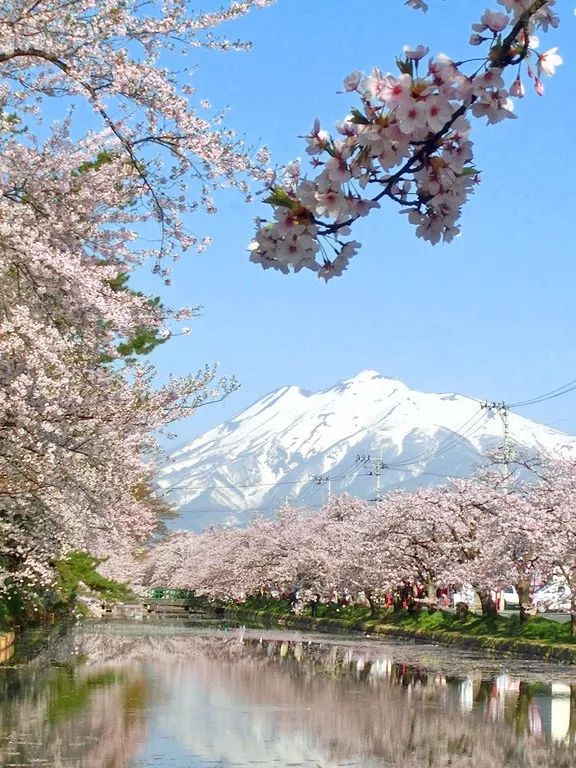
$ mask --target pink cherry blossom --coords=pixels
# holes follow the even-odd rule
[[[552,76],[555,74],[556,68],[563,63],[562,57],[557,52],[559,48],[555,47],[543,53],[538,55],[537,62],[537,66],[539,74],[542,73],[548,76]]]
[[[532,585],[561,574],[576,595],[576,527],[573,510],[576,499],[576,462],[543,455],[508,468],[504,475],[495,465],[484,467],[473,477],[430,488],[390,492],[375,503],[345,495],[335,496],[320,510],[281,508],[271,520],[255,520],[246,529],[228,528],[211,529],[200,534],[176,533],[149,551],[140,570],[144,582],[191,588],[212,598],[243,600],[250,595],[291,595],[292,600],[308,601],[367,598],[372,606],[403,586],[410,590],[417,585],[435,597],[437,587],[455,588],[468,583],[480,596],[485,610],[493,610],[489,592],[514,584],[522,601],[521,619],[525,619]],[[325,267],[326,271],[346,269],[347,248],[339,261]],[[573,600],[573,628],[576,633],[576,596]]]
[[[483,32],[486,28],[495,33],[500,32],[506,28],[509,23],[510,19],[508,15],[504,13],[496,11],[486,10],[480,19],[481,23],[473,25],[473,29],[478,32]]]
[[[525,94],[525,88],[520,78],[518,76],[510,88],[510,95],[517,98],[523,98]]]
[[[407,46],[403,46],[403,51],[407,58],[415,61],[419,61],[429,53],[429,47],[423,45],[419,45],[414,48]]]

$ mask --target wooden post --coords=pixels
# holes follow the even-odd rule
[[[14,652],[14,644],[15,636],[14,632],[8,632],[6,633],[0,634],[0,663],[4,662],[11,658]]]

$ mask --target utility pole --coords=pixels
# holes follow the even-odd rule
[[[501,417],[503,429],[501,452],[502,460],[501,464],[503,469],[502,489],[506,501],[508,497],[510,474],[510,462],[513,457],[513,447],[510,439],[509,418],[510,407],[504,401],[500,402],[490,402],[486,401],[481,404],[481,409],[488,409],[489,412],[497,412]],[[504,600],[501,595],[496,601],[496,606],[499,611],[505,604],[501,606],[499,602]]]
[[[332,478],[328,475],[326,476],[318,475],[314,475],[313,480],[317,485],[321,485],[326,484],[327,486],[327,502],[329,505],[331,498],[331,482]]]
[[[381,488],[382,472],[388,465],[382,460],[382,449],[380,449],[380,458],[373,458],[370,454],[356,457],[358,461],[362,461],[365,464],[371,464],[375,469],[369,473],[375,476],[375,493],[376,495],[374,501],[380,502],[382,498]]]
[[[498,413],[501,417],[503,428],[503,433],[501,449],[502,461],[504,468],[506,480],[509,477],[510,471],[509,465],[514,455],[514,449],[510,438],[509,417],[510,407],[504,401],[500,402],[492,402],[486,401],[481,404],[481,408]]]

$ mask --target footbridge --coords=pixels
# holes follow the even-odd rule
[[[204,601],[196,596],[194,592],[188,590],[162,587],[150,587],[146,593],[133,602],[129,603],[111,603],[106,605],[104,611],[105,615],[121,618],[143,618],[147,616],[154,616],[168,618],[188,617],[205,612]]]

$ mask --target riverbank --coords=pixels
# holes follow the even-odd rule
[[[571,638],[569,624],[561,624],[539,617],[531,617],[528,622],[521,625],[518,618],[497,617],[493,620],[487,620],[472,614],[461,620],[450,612],[440,610],[430,614],[425,610],[414,616],[406,611],[394,612],[389,610],[373,617],[368,608],[353,606],[338,607],[331,605],[319,605],[314,616],[310,613],[294,614],[286,601],[269,601],[253,599],[241,605],[221,605],[225,616],[241,621],[260,623],[265,626],[276,625],[299,629],[330,632],[347,631],[356,631],[373,636],[389,636],[450,645],[463,648],[474,648],[500,655],[519,655],[576,665],[576,638]]]

